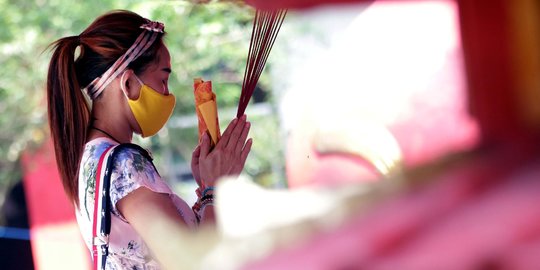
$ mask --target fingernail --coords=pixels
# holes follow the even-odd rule
[[[246,114],[242,115],[241,119],[244,120],[246,120],[247,116],[245,115]]]
[[[246,126],[248,129],[251,125],[251,123],[250,122],[246,122]]]

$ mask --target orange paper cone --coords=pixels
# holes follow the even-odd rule
[[[211,81],[204,81],[200,78],[196,78],[194,81],[194,92],[196,112],[198,117],[199,141],[204,133],[207,129],[212,139],[212,145],[216,145],[220,137],[220,132],[217,109],[216,95],[212,91],[212,86]]]

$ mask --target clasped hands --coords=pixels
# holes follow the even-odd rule
[[[247,120],[246,114],[241,117],[233,119],[224,132],[215,147],[211,149],[211,139],[207,131],[204,133],[198,146],[193,150],[191,165],[193,175],[199,187],[206,187],[215,186],[216,182],[220,177],[227,176],[236,176],[240,174],[243,169],[246,160],[252,145],[252,140],[251,138],[246,141],[251,125]]]

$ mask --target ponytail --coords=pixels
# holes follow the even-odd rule
[[[86,140],[90,115],[90,111],[89,106],[80,88],[75,67],[75,51],[80,44],[78,36],[61,38],[52,44],[54,52],[49,66],[47,82],[47,91],[48,113],[49,124],[54,146],[57,164],[63,185],[69,199],[74,202],[78,207],[78,176],[79,166]]]

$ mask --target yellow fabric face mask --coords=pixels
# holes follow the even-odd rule
[[[135,74],[134,76],[141,85],[140,93],[138,99],[134,100],[130,99],[124,91],[124,94],[128,100],[128,104],[134,116],[142,131],[142,137],[147,137],[155,135],[166,123],[172,114],[175,106],[176,100],[173,94],[165,95],[161,94],[142,82]]]

